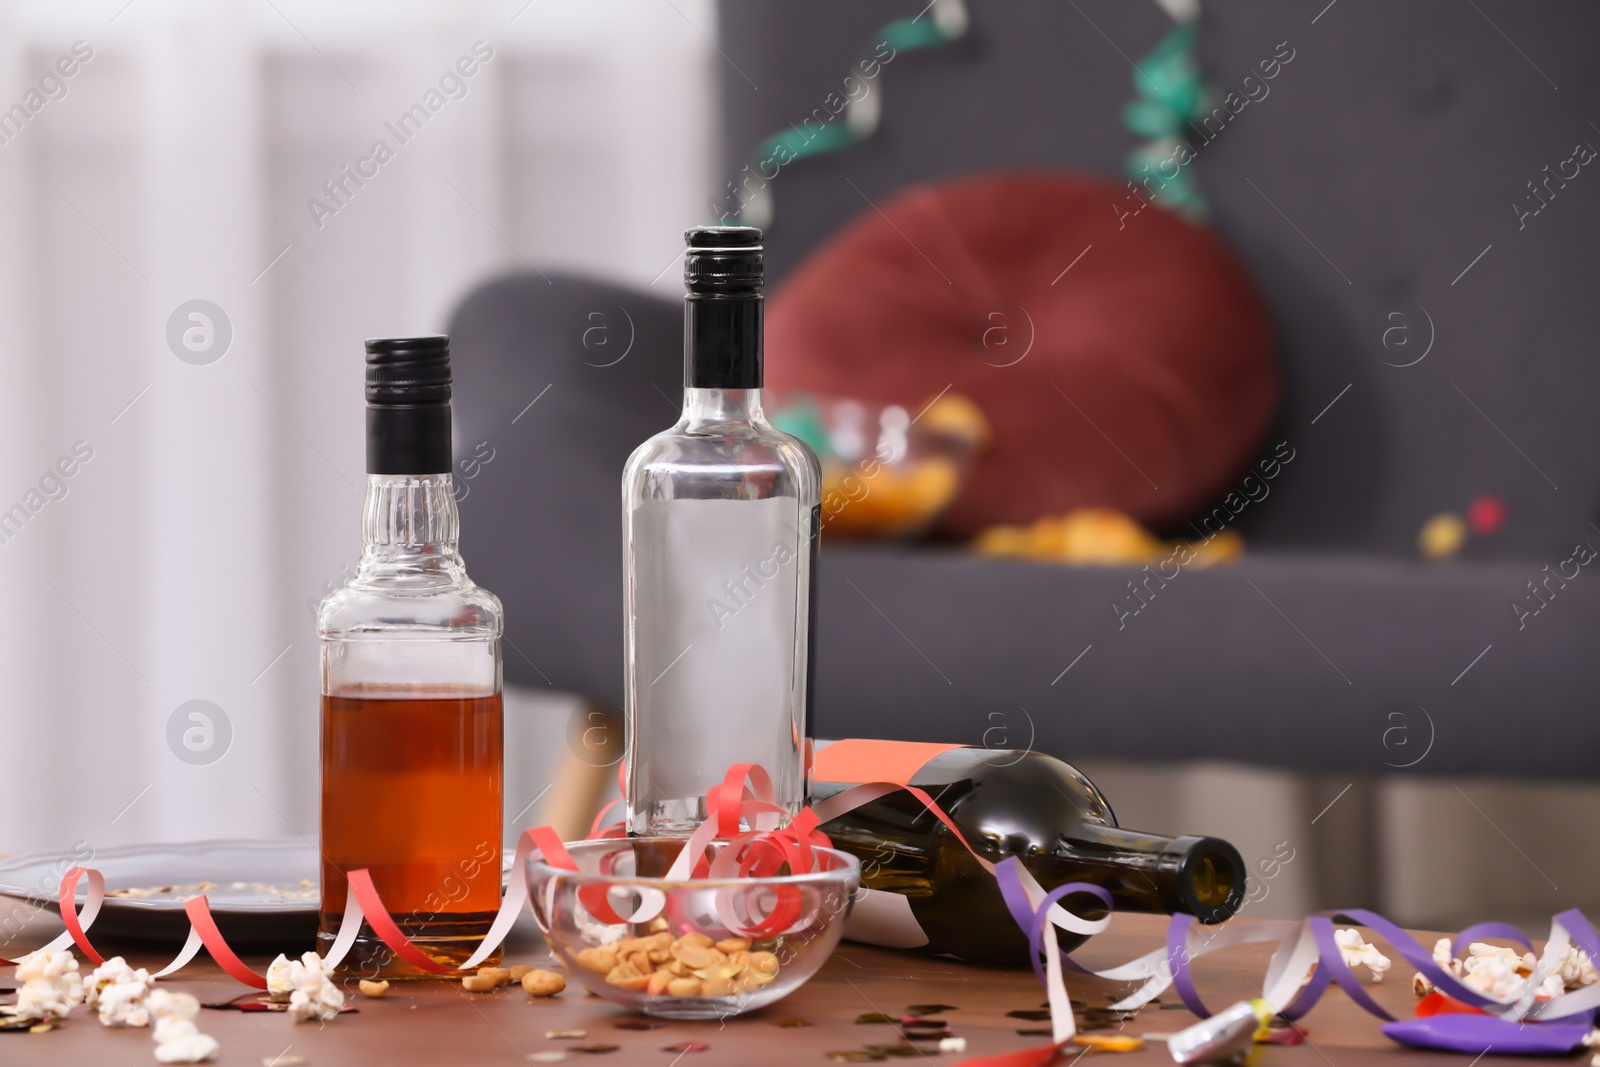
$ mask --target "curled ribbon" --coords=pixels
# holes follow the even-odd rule
[[[765,937],[781,933],[803,918],[804,894],[799,887],[738,883],[783,873],[804,874],[816,869],[815,849],[832,847],[820,824],[878,797],[906,787],[992,872],[995,867],[974,851],[954,823],[923,790],[891,783],[857,785],[785,820],[789,812],[775,802],[771,778],[759,764],[737,764],[707,794],[707,817],[683,844],[661,881],[716,880],[730,883],[714,896],[718,917],[728,929],[742,936]],[[548,866],[575,872],[578,868],[559,836],[548,826],[526,830],[518,838],[511,878],[495,918],[475,953],[457,968],[435,960],[412,942],[384,904],[367,868],[349,871],[344,915],[323,964],[331,970],[344,961],[365,924],[396,955],[424,972],[441,975],[473,971],[501,945],[532,896],[527,863],[536,856]],[[105,883],[100,871],[79,866],[64,873],[57,897],[66,930],[38,951],[58,951],[75,944],[97,966],[105,960],[87,936],[104,903]],[[226,973],[244,985],[265,990],[266,978],[250,969],[229,945],[217,925],[205,894],[184,903],[190,929],[183,948],[155,977],[167,977],[190,963],[203,947]],[[666,899],[661,891],[645,886],[623,915],[612,903],[613,886],[592,882],[579,887],[579,900],[596,920],[610,924],[647,922],[661,913]],[[592,839],[625,838],[623,823],[602,824],[610,805],[595,818]],[[83,907],[77,905],[79,885],[87,882]],[[1068,924],[1083,922],[1062,912]],[[0,967],[17,961],[0,958]]]

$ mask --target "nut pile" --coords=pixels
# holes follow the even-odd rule
[[[479,967],[476,974],[463,977],[461,981],[462,987],[468,992],[491,992],[506,984],[519,983],[530,996],[541,998],[553,996],[565,990],[565,978],[558,973],[536,969],[523,964],[506,968],[490,966]]]
[[[676,997],[721,997],[753,992],[777,979],[779,959],[772,951],[752,951],[750,939],[739,937],[716,940],[701,932],[691,932],[675,938],[666,930],[646,936],[627,938],[612,944],[582,949],[575,958],[580,967],[604,976],[607,982],[633,992]]]

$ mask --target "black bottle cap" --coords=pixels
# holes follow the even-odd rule
[[[756,227],[736,226],[704,226],[686,230],[685,239],[688,249],[685,261],[685,283],[690,293],[754,293],[759,291],[763,283],[762,231]]]
[[[448,338],[442,334],[411,337],[370,339],[366,341],[367,469],[370,474],[439,474],[451,470],[450,371]]]
[[[686,230],[685,284],[687,290],[685,324],[685,386],[693,388],[752,389],[762,387],[763,306],[761,290],[764,279],[762,231],[750,226],[705,226]]]

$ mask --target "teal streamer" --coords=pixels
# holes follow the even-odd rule
[[[1154,201],[1195,222],[1209,218],[1209,207],[1188,165],[1180,166],[1174,176],[1157,167],[1168,160],[1193,125],[1209,112],[1210,95],[1194,52],[1198,37],[1198,22],[1189,21],[1177,23],[1135,67],[1131,77],[1137,98],[1126,103],[1121,113],[1124,126],[1147,141],[1128,154],[1124,169],[1129,177],[1142,182],[1158,173],[1156,181],[1145,185]]]

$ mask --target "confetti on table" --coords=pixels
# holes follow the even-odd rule
[[[546,1039],[552,1040],[561,1039],[581,1039],[588,1036],[587,1030],[581,1029],[573,1029],[569,1030],[548,1030],[545,1034]]]
[[[921,1016],[938,1014],[947,1011],[960,1010],[957,1006],[945,1004],[917,1004],[909,1005],[906,1010],[908,1014]]]
[[[859,1015],[855,1021],[858,1024],[891,1024],[895,1022],[894,1018],[885,1013],[879,1012],[872,1012]]]
[[[1292,1027],[1280,1029],[1271,1029],[1264,1035],[1257,1038],[1257,1043],[1293,1046],[1300,1044],[1305,1040],[1305,1031]]]
[[[868,1052],[880,1053],[887,1057],[898,1058],[907,1058],[925,1056],[923,1050],[914,1045],[908,1044],[884,1045],[870,1044],[864,1047]]]
[[[807,1020],[799,1018],[789,1018],[774,1021],[774,1025],[786,1028],[792,1028],[809,1027],[815,1025]]]
[[[614,1044],[602,1043],[594,1043],[578,1046],[574,1046],[574,1051],[589,1054],[602,1054],[614,1052],[619,1050],[620,1046]]]
[[[1017,1009],[1007,1013],[1008,1017],[1033,1021],[1045,1021],[1051,1018],[1050,1010],[1043,1009]]]
[[[1144,1046],[1144,1038],[1139,1036],[1117,1035],[1078,1034],[1073,1037],[1073,1044],[1095,1050],[1120,1053],[1137,1051]]]
[[[708,1043],[688,1041],[664,1047],[661,1051],[681,1054],[707,1051],[710,1047]]]

